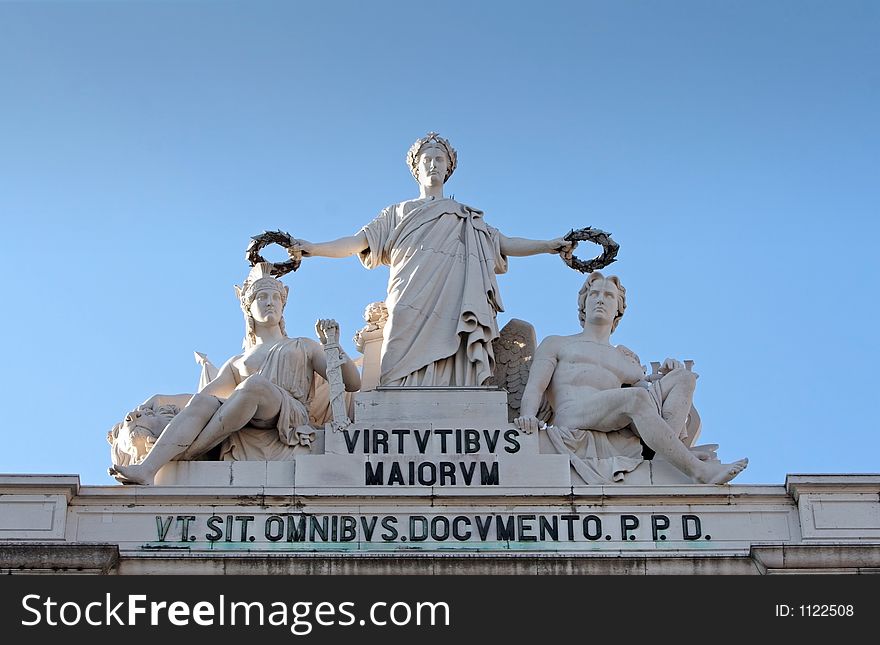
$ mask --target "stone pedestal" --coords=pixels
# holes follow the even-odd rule
[[[299,455],[290,462],[172,462],[161,469],[155,480],[158,485],[206,486],[227,485],[286,486],[300,490],[357,492],[370,495],[393,495],[402,488],[489,488],[497,494],[552,488],[569,488],[572,483],[568,457],[555,454],[540,454],[538,435],[523,433],[507,421],[507,395],[497,388],[383,388],[355,394],[355,422],[343,431],[320,430],[311,454]],[[643,483],[651,483],[649,474]]]
[[[383,337],[382,330],[380,329],[371,332],[363,333],[361,337],[363,358],[361,378],[361,391],[366,392],[375,389],[379,383],[381,358],[381,350],[383,342]]]
[[[299,455],[289,462],[170,462],[159,471],[155,483],[165,486],[195,486],[236,485],[277,486],[315,490],[362,490],[366,494],[393,494],[402,487],[433,488],[470,488],[489,487],[499,493],[578,486],[584,483],[571,468],[568,456],[557,454],[543,432],[525,434],[508,421],[507,392],[494,387],[466,388],[434,387],[381,387],[354,395],[354,423],[341,432],[319,429],[310,453]],[[691,480],[658,455],[626,474],[622,484],[635,486],[691,484]]]

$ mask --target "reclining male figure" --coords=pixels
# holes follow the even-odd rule
[[[662,367],[663,377],[648,388],[638,386],[644,380],[644,372],[636,355],[622,346],[612,346],[609,340],[626,307],[625,290],[616,276],[607,277],[595,271],[588,278],[579,295],[580,318],[583,326],[582,333],[569,336],[551,336],[542,341],[535,353],[516,425],[525,432],[539,431],[541,424],[536,416],[545,391],[554,412],[553,426],[613,433],[630,426],[648,447],[698,483],[725,484],[735,477],[749,464],[746,458],[727,464],[701,460],[681,440],[691,405],[696,376],[679,361],[667,359]]]

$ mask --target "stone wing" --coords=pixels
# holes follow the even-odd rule
[[[527,383],[532,359],[537,346],[535,330],[531,323],[518,319],[511,319],[500,331],[499,337],[493,341],[493,349],[495,360],[494,376],[488,380],[487,385],[494,385],[506,390],[508,394],[508,415],[510,421],[519,416],[522,397]],[[538,418],[545,422],[550,419],[551,411],[546,399],[543,399],[539,411]]]
[[[218,368],[209,360],[206,354],[196,351],[194,351],[195,362],[201,366],[201,372],[197,391],[200,392],[209,383],[216,378],[219,372]]]

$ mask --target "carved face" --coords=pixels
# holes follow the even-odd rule
[[[364,313],[364,321],[371,323],[378,323],[388,318],[387,309],[384,302],[376,302],[368,305]]]
[[[618,312],[618,304],[619,292],[616,286],[610,279],[598,279],[593,281],[589,288],[585,303],[586,321],[593,324],[611,324]]]
[[[252,316],[257,323],[270,324],[279,324],[283,313],[283,303],[282,294],[277,289],[260,289],[254,296],[249,309]]]
[[[108,441],[111,445],[111,460],[114,465],[126,465],[140,463],[146,457],[156,440],[174,416],[169,410],[156,415],[151,409],[142,409],[129,412],[122,423],[115,426],[108,434]]]
[[[449,165],[449,159],[445,151],[442,147],[432,145],[428,145],[419,152],[417,168],[417,179],[420,185],[425,186],[442,186],[445,181]]]

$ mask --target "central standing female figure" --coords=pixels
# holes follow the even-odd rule
[[[433,132],[413,143],[406,158],[419,187],[419,197],[389,206],[355,235],[323,243],[296,240],[290,254],[338,258],[356,254],[367,269],[387,264],[390,268],[386,305],[389,312],[382,349],[380,385],[427,386],[481,386],[492,374],[495,365],[491,341],[498,336],[497,313],[504,310],[494,274],[507,272],[507,256],[527,256],[542,253],[562,253],[570,257],[573,244],[561,238],[544,241],[507,237],[484,221],[482,212],[443,196],[443,186],[457,166],[457,154],[448,141]]]

